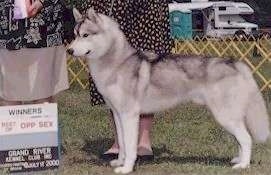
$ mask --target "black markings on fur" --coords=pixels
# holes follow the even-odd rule
[[[168,61],[174,61],[177,67],[186,75],[188,79],[194,79],[207,77],[207,67],[210,61],[210,57],[195,55],[191,55],[173,54],[169,53],[159,54],[153,59],[150,59],[143,51],[139,50],[135,52],[135,53],[139,60],[144,60],[150,63],[151,65],[151,73],[156,64],[161,63],[165,63]],[[200,63],[201,64],[197,67],[198,71],[197,73],[193,72],[194,71],[189,69],[191,69],[191,67],[187,67],[186,64],[187,60],[189,62],[190,59],[198,60]],[[230,60],[229,63],[230,65]]]
[[[77,35],[80,36],[80,33],[79,32],[82,24],[85,23],[86,20],[92,20],[87,16],[89,15],[84,15],[82,16],[82,20],[80,20],[80,23],[79,21],[75,27],[75,30]]]
[[[234,69],[236,69],[235,65],[236,61],[234,58],[227,58],[229,59],[224,59],[223,62],[224,63],[229,66],[233,68]]]
[[[139,78],[139,71],[143,60],[148,61],[148,57],[145,55],[143,51],[139,50],[138,50],[131,56],[137,56],[139,58],[140,62],[136,65],[135,72],[134,73],[135,77]]]
[[[81,26],[84,22],[84,19],[83,21],[78,23],[75,28],[76,34],[76,35],[80,36],[80,33],[79,33]]]
[[[208,75],[207,68],[209,64],[210,60],[211,57],[203,57],[199,60],[201,60],[201,64],[199,68],[202,73],[201,78],[207,79]]]
[[[169,53],[156,54],[158,55],[154,58],[156,59],[151,59],[144,53],[145,52],[141,50],[137,50],[135,53],[140,60],[144,60],[150,63],[151,64],[156,64],[162,61],[165,61],[168,56],[173,55]]]
[[[210,61],[210,57],[196,55],[192,56],[184,55],[177,55],[176,59],[175,57],[176,65],[177,63],[179,69],[180,69],[184,72],[188,79],[192,80],[195,79],[200,79],[204,80],[208,75],[207,70],[208,65]],[[187,62],[191,62],[188,60],[196,60],[200,63],[197,67],[193,67],[187,66]],[[195,70],[196,68],[196,72]]]
[[[149,62],[149,60],[147,56],[145,55],[143,51],[139,50],[138,50],[132,55],[136,55],[139,59],[140,60],[144,60],[148,62]]]

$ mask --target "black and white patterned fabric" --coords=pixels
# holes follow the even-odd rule
[[[26,19],[17,20],[13,19],[14,0],[0,0],[0,49],[4,49],[15,50],[23,48],[37,48],[50,47],[57,46],[63,44],[63,13],[64,5],[63,0],[44,0],[44,7],[40,13],[36,16],[32,18]]]

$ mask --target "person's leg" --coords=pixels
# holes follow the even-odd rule
[[[119,150],[119,146],[117,136],[116,127],[115,125],[112,111],[110,109],[110,117],[109,115],[110,120],[110,124],[112,125],[114,137],[114,142],[110,149],[109,149],[103,154],[109,154],[113,153],[114,154],[118,154]]]
[[[143,114],[145,115],[140,115],[139,132],[138,151],[138,155],[152,155],[152,152],[150,134],[154,115],[152,114]],[[110,122],[113,126],[114,138],[114,142],[110,149],[109,149],[103,154],[110,154],[112,153],[117,154],[118,152],[119,147],[118,142],[116,131],[112,114],[112,112],[110,112]]]
[[[152,155],[151,140],[151,132],[154,115],[155,114],[142,114],[141,116],[140,114],[139,132],[138,150],[138,155]]]

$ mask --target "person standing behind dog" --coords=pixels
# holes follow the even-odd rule
[[[96,12],[105,14],[113,17],[120,25],[121,30],[124,32],[128,40],[133,47],[139,50],[155,51],[158,54],[170,53],[172,44],[171,45],[169,22],[168,5],[167,0],[90,0],[85,2],[82,4],[75,4],[79,10],[85,10],[90,7],[94,8]],[[153,152],[151,147],[150,132],[154,115],[152,114],[142,114],[140,120],[138,150],[138,158],[145,160],[153,160]],[[96,88],[90,76],[90,97],[92,105],[99,105],[105,103],[102,97]],[[116,133],[114,129],[115,141],[111,148],[102,155],[102,159],[111,160],[116,158],[118,154],[119,149]],[[111,117],[113,123],[112,115]]]
[[[14,19],[14,0],[0,0],[0,3],[5,5],[0,10],[1,15],[0,32],[0,105],[18,105],[25,101],[34,103],[53,102],[53,96],[69,87],[67,74],[65,46],[63,47],[63,16],[64,3],[60,0],[54,0],[54,4],[49,0],[35,0],[32,4],[30,0],[26,0],[28,5],[27,10],[29,17],[28,19]]]

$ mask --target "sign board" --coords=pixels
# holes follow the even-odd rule
[[[59,150],[58,125],[57,104],[53,103],[45,103],[43,104],[12,106],[8,106],[0,107],[0,168],[4,168],[11,172],[21,172],[41,170],[56,168],[59,166]]]

